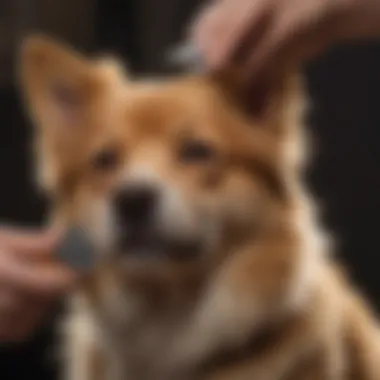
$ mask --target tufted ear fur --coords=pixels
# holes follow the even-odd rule
[[[125,75],[117,61],[107,58],[98,60],[86,58],[66,45],[55,42],[46,37],[38,36],[31,36],[25,40],[21,51],[20,64],[20,74],[21,86],[31,113],[38,125],[43,127],[69,129],[71,134],[75,127],[86,123],[89,108],[93,105],[99,95],[103,92],[105,86],[110,84],[110,77],[125,79]]]
[[[220,89],[239,112],[243,113],[250,124],[267,132],[276,144],[280,144],[283,158],[281,162],[283,166],[297,171],[304,166],[308,158],[306,153],[309,149],[309,143],[308,132],[303,128],[306,111],[307,99],[304,89],[303,83],[298,70],[280,70],[270,73],[263,77],[250,80],[245,73],[238,68],[233,70],[227,70],[210,74],[213,80]]]
[[[212,73],[211,75],[213,79],[229,99],[247,116],[255,122],[255,125],[262,125],[274,132],[284,132],[283,127],[288,126],[284,121],[284,117],[290,113],[295,113],[296,118],[303,112],[305,103],[302,83],[297,70],[287,71],[282,70],[259,78],[251,79],[241,70],[238,68]]]
[[[63,158],[68,162],[71,157],[74,161],[76,152],[81,150],[80,144],[87,140],[82,136],[90,134],[99,122],[97,108],[115,85],[125,83],[125,75],[118,62],[110,58],[94,59],[88,59],[66,45],[55,42],[44,36],[31,36],[24,41],[19,61],[19,70],[21,90],[24,96],[26,105],[36,128],[37,156],[40,160],[39,167],[44,187],[49,187],[49,183],[57,182],[52,177],[52,170],[47,170],[46,166],[56,162],[63,163]],[[46,154],[50,154],[47,160]]]
[[[25,41],[22,48],[20,62],[20,76],[22,88],[32,115],[36,120],[37,124],[45,127],[58,128],[74,127],[84,122],[86,108],[97,93],[97,78],[94,74],[93,65],[78,53],[63,45],[58,44],[44,37],[32,36]]]

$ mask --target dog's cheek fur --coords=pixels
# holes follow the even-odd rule
[[[238,172],[236,170],[228,175],[220,191],[219,203],[216,208],[222,213],[226,226],[226,230],[238,232],[242,232],[250,229],[252,234],[252,227],[261,217],[266,203],[264,186],[260,182],[243,171]]]

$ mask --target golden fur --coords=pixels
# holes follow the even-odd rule
[[[99,265],[72,298],[70,315],[66,324],[65,377],[71,380],[117,379],[293,380],[380,380],[380,337],[377,324],[370,309],[352,288],[331,257],[328,238],[319,225],[313,204],[302,178],[307,148],[303,123],[304,95],[298,77],[279,78],[259,112],[247,115],[236,94],[221,76],[191,76],[162,81],[134,81],[111,59],[88,59],[44,38],[34,37],[26,41],[21,56],[21,80],[26,100],[37,128],[36,139],[40,182],[53,200],[53,221],[82,225],[99,246]],[[165,234],[195,237],[202,245],[201,253],[184,259],[178,251],[174,257],[148,260],[108,251],[116,229],[108,208],[115,190],[137,178],[155,184],[166,197],[160,222]],[[193,149],[190,162],[178,159],[180,149]],[[199,141],[206,142],[212,151],[202,149],[199,157]]]

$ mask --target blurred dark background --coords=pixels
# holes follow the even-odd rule
[[[165,63],[164,53],[182,38],[186,30],[186,25],[202,1],[191,0],[0,0],[0,222],[20,223],[24,225],[39,225],[43,222],[44,202],[38,196],[31,180],[29,141],[30,127],[22,110],[14,83],[13,62],[21,36],[30,31],[43,31],[65,40],[87,51],[106,51],[115,52],[128,63],[129,68],[138,75],[170,73]],[[379,250],[380,180],[380,44],[363,44],[337,48],[309,66],[306,71],[313,107],[309,116],[318,148],[310,174],[311,187],[324,206],[323,219],[334,233],[339,243],[337,253],[347,265],[363,292],[380,308]],[[37,376],[40,380],[56,378],[57,354],[54,347],[53,327],[55,318],[51,317],[52,322],[47,324],[32,341],[16,347],[0,347],[0,376],[2,380],[22,380]]]

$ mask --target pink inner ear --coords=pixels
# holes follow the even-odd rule
[[[70,124],[77,122],[81,112],[83,105],[83,98],[80,93],[80,90],[73,85],[62,83],[56,82],[51,85],[50,90],[50,95],[53,101],[53,102],[59,113],[61,118],[63,118],[65,122]]]

